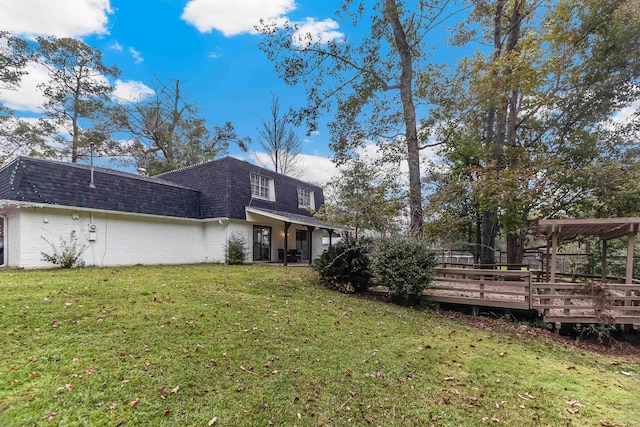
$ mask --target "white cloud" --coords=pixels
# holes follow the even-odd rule
[[[630,105],[616,112],[612,117],[612,121],[617,124],[622,124],[627,122],[636,112],[640,110],[640,99]]]
[[[110,44],[109,44],[107,48],[111,50],[119,51],[119,52],[123,51],[123,46],[117,41],[115,41]]]
[[[261,19],[267,22],[280,21],[282,17],[296,8],[295,0],[191,0],[185,7],[181,18],[193,25],[201,32],[209,32],[215,29],[221,32],[227,37],[245,33],[255,33],[255,26],[259,24]]]
[[[18,35],[30,37],[38,35],[54,35],[60,37],[80,37],[92,34],[107,34],[108,15],[113,13],[110,4],[110,0],[0,0],[0,28]]]
[[[297,23],[298,29],[292,36],[293,41],[296,46],[304,48],[312,44],[318,43],[323,44],[332,41],[342,39],[345,35],[338,31],[339,25],[334,19],[326,19],[322,21],[317,21],[313,18],[307,18],[304,22]]]
[[[332,177],[336,175],[338,171],[335,165],[330,158],[321,156],[305,154],[300,154],[298,158],[298,163],[301,173],[297,178],[304,181],[317,184],[322,186],[329,182]],[[252,158],[238,157],[242,160],[253,162],[262,165],[270,165],[270,158],[268,154],[264,152],[253,152]]]
[[[143,62],[144,60],[141,55],[141,53],[132,47],[129,47],[128,50],[132,57],[133,57],[136,64]]]
[[[129,80],[130,81],[123,81],[118,79],[115,83],[115,88],[112,95],[118,102],[135,102],[154,95],[155,91],[141,82]]]
[[[25,69],[28,74],[23,75],[21,80],[20,85],[16,90],[7,90],[0,92],[0,102],[12,109],[19,111],[25,111],[38,112],[43,109],[42,105],[45,100],[41,90],[37,86],[49,81],[48,70],[42,65],[35,63],[29,63]]]

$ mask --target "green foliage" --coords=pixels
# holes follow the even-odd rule
[[[427,59],[431,51],[426,34],[440,23],[445,5],[427,2],[392,0],[373,2],[342,0],[336,4],[336,20],[341,25],[357,25],[361,30],[362,38],[343,38],[335,31],[335,37],[319,38],[294,24],[283,24],[263,21],[258,29],[265,38],[260,47],[275,64],[275,69],[286,84],[305,86],[308,104],[293,115],[297,123],[306,123],[309,132],[316,130],[319,119],[325,111],[333,115],[328,124],[334,157],[340,164],[354,157],[359,149],[373,142],[385,153],[385,159],[392,155],[406,161],[408,166],[408,200],[412,234],[422,234],[422,195],[420,185],[420,164],[419,151],[423,142],[418,139],[416,105],[432,89],[429,83],[438,70]]]
[[[376,243],[372,256],[372,268],[380,283],[389,287],[389,299],[396,303],[406,305],[419,305],[422,291],[428,287],[433,280],[436,263],[436,258],[428,242],[423,239],[401,236],[395,236],[388,238],[383,238]]]
[[[319,210],[317,215],[326,221],[348,226],[354,230],[356,239],[362,230],[373,230],[382,233],[389,233],[397,230],[396,220],[400,215],[404,203],[403,198],[398,195],[402,193],[398,180],[397,172],[399,168],[383,167],[383,165],[371,163],[361,159],[352,159],[339,169],[339,175],[333,178],[327,187],[326,196],[326,202]]]
[[[87,248],[86,244],[78,245],[77,238],[75,231],[71,231],[69,241],[67,241],[60,236],[60,245],[57,247],[43,236],[42,239],[49,244],[52,250],[52,253],[41,252],[43,261],[49,262],[58,267],[63,268],[70,268],[79,265],[81,256]]]
[[[225,251],[225,258],[226,264],[231,265],[243,264],[246,260],[246,256],[248,248],[246,239],[244,235],[236,232],[231,234],[226,244]]]
[[[363,291],[367,289],[373,276],[369,267],[369,249],[370,243],[361,239],[359,240],[349,237],[345,237],[339,243],[324,251],[320,257],[315,261],[313,267],[320,275],[320,281],[328,288],[345,293],[354,293]]]
[[[575,327],[576,332],[580,333],[578,339],[591,336],[595,338],[600,344],[611,343],[612,339],[611,335],[616,329],[615,325],[604,323],[600,323],[598,324],[590,324],[586,326],[579,326]]]
[[[36,55],[38,62],[47,68],[50,80],[40,86],[45,98],[44,107],[45,116],[51,121],[43,121],[42,124],[62,148],[58,154],[70,157],[71,161],[75,162],[89,151],[90,144],[94,144],[98,152],[104,154],[121,154],[121,146],[110,138],[109,132],[101,125],[109,118],[110,98],[113,88],[107,79],[111,77],[116,78],[120,75],[120,70],[115,66],[108,66],[103,63],[101,51],[73,38],[58,38],[52,37],[37,37]],[[61,133],[60,128],[66,129]]]

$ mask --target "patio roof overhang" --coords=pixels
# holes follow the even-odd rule
[[[629,284],[633,283],[633,262],[635,238],[640,229],[640,217],[624,217],[622,218],[564,219],[547,219],[539,220],[537,230],[538,234],[546,235],[547,241],[547,254],[549,254],[549,241],[551,241],[551,264],[549,270],[551,283],[555,283],[556,258],[558,246],[558,237],[563,236],[599,236],[603,243],[602,272],[602,281],[605,282],[607,277],[607,241],[616,238],[628,236],[625,283]]]
[[[250,207],[245,207],[246,217],[247,221],[253,221],[260,218],[255,218],[256,215],[294,224],[310,227],[315,227],[334,231],[342,231],[344,227],[312,217],[285,212],[265,209]]]
[[[283,225],[284,239],[284,255],[283,264],[287,266],[287,255],[289,251],[288,242],[288,235],[290,226],[294,224],[306,227],[309,232],[308,244],[309,264],[311,264],[313,259],[312,248],[313,230],[317,228],[329,231],[329,245],[331,248],[332,242],[332,236],[334,232],[343,230],[343,227],[308,216],[266,209],[257,208],[249,206],[245,206],[245,212],[247,221],[256,222],[264,221],[264,218],[275,220],[282,221]]]
[[[598,236],[603,240],[608,240],[628,235],[630,233],[637,233],[640,227],[640,217],[629,217],[625,218],[605,218],[583,219],[552,219],[540,220],[538,224],[538,233],[546,235],[549,238],[553,233],[557,233],[562,236],[590,236],[588,235]]]

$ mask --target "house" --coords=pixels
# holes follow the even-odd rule
[[[68,242],[73,232],[79,244],[86,245],[81,261],[86,265],[106,266],[144,264],[171,264],[213,262],[224,262],[226,245],[230,237],[239,236],[247,242],[247,260],[255,262],[310,262],[323,251],[323,236],[333,235],[333,225],[314,218],[311,212],[324,202],[322,189],[317,186],[229,157],[174,171],[155,177],[149,177],[98,167],[25,157],[17,157],[0,168],[0,236],[2,256],[1,265],[26,268],[51,267],[42,258],[42,252],[52,253],[50,242],[58,246],[61,238]]]

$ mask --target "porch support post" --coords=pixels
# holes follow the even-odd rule
[[[308,247],[309,265],[311,265],[313,260],[312,248],[313,248],[312,240],[313,232],[315,228],[315,226],[311,226],[307,225],[308,233]]]
[[[555,283],[556,270],[557,264],[557,260],[556,255],[557,257],[558,235],[558,229],[554,226],[552,230],[552,250],[551,257],[550,278],[550,282]]]
[[[607,281],[608,270],[607,269],[607,258],[608,240],[607,240],[602,239],[602,258],[601,279],[602,283],[606,283]]]
[[[549,282],[550,270],[550,240],[548,236],[547,235],[546,244],[546,248],[545,257],[546,263],[544,263],[545,268],[544,269],[544,277],[545,281]]]
[[[329,248],[333,247],[332,246],[332,235],[334,231],[333,229],[327,229],[327,230],[329,234]]]
[[[289,222],[284,222],[284,256],[283,265],[287,267],[288,247],[288,231],[290,227],[292,224]]]
[[[626,265],[626,273],[625,284],[632,284],[633,274],[633,264],[634,252],[635,238],[636,232],[634,229],[632,224],[630,227],[630,231],[628,234],[628,243]]]

